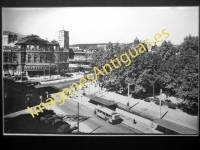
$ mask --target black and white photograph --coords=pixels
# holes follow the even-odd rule
[[[184,6],[114,7],[66,7],[2,7],[2,79],[3,135],[39,135],[44,136],[48,135],[59,136],[124,136],[177,136],[181,135],[192,136],[199,136],[199,119],[198,115],[199,95],[199,6]]]

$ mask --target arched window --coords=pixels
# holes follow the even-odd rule
[[[29,53],[28,58],[28,62],[31,62],[31,55]]]
[[[34,62],[37,62],[37,57],[35,53],[34,58]]]

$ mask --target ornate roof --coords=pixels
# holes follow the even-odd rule
[[[43,39],[39,38],[39,36],[35,35],[30,35],[28,36],[18,40],[16,43],[16,45],[22,45],[26,44],[29,45],[41,45],[39,44],[47,45],[51,45],[48,41]]]
[[[55,46],[59,46],[59,43],[55,40],[53,40],[49,43]]]

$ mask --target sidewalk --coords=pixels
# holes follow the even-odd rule
[[[166,112],[166,115],[162,118],[164,119],[189,128],[194,130],[198,131],[198,116],[192,116],[178,109],[174,110],[169,108],[166,106],[161,106],[161,116],[165,114]],[[131,108],[132,106],[131,111],[136,111],[143,116],[150,116],[155,119],[161,118],[160,117],[160,107],[153,102],[149,102],[149,103],[139,99],[129,98],[129,105]],[[97,96],[100,97],[110,100],[115,101],[113,102],[119,103],[119,102],[126,106],[126,105],[128,101],[128,97],[126,96],[121,95],[114,92],[107,92],[106,89],[101,90],[99,94],[98,90],[99,92],[99,86],[95,87],[96,86],[92,85],[91,84],[90,89],[86,88],[86,93],[87,95],[89,91],[90,95],[92,93]]]
[[[57,79],[52,81],[47,81],[49,80],[45,81],[42,81],[40,82],[42,85],[45,84],[57,83],[69,81],[77,79],[83,78],[83,75],[77,75],[76,77],[70,78]]]
[[[166,106],[161,106],[161,116],[163,116],[166,112],[166,115],[162,118],[164,119],[181,125],[192,129],[198,131],[198,116],[193,116],[181,111],[182,110],[177,109],[175,110],[171,109]],[[139,99],[129,98],[129,106],[132,107],[131,110],[137,112],[143,116],[150,116],[155,119],[161,118],[160,117],[160,106],[155,104],[154,102],[146,102],[142,100]],[[98,92],[96,96],[101,97],[106,99],[115,101],[117,103],[119,102],[123,104],[124,105],[126,105],[128,101],[128,97],[126,96],[121,95],[114,92],[109,92],[105,91],[98,94]]]
[[[123,122],[122,123],[135,129],[141,132],[137,132],[139,133],[143,132],[141,133],[152,134],[163,134],[163,133],[156,130],[155,131],[156,125],[153,129],[152,127],[152,123],[151,121],[141,117],[135,115],[122,110],[117,108],[116,111],[116,112],[120,114],[120,115],[123,120]],[[70,99],[75,101],[93,110],[95,109],[96,105],[93,104],[89,102],[90,99],[82,95],[82,91],[77,91],[77,93],[71,98]],[[135,124],[133,124],[133,119],[135,119],[137,123]],[[89,92],[87,88],[86,89],[85,93]],[[96,86],[92,85],[92,89],[93,88]],[[96,89],[98,89],[97,87]],[[82,96],[82,98],[80,97]]]

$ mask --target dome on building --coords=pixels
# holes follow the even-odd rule
[[[135,46],[139,44],[139,39],[136,37],[134,40],[134,44]]]
[[[59,44],[55,39],[50,42],[50,43],[55,46],[58,46]]]

